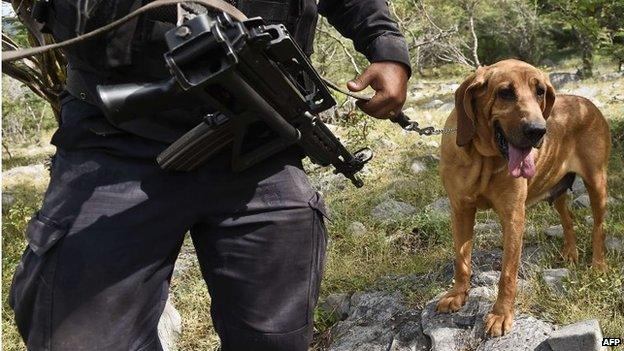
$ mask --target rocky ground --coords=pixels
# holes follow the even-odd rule
[[[472,287],[466,304],[456,313],[447,314],[435,312],[436,304],[441,294],[428,301],[423,308],[416,308],[406,303],[401,292],[376,291],[329,295],[319,307],[325,311],[334,315],[340,320],[331,330],[330,351],[345,351],[349,350],[370,351],[384,350],[401,351],[425,350],[440,351],[462,351],[466,350],[487,351],[531,350],[540,351],[585,351],[602,350],[602,332],[598,321],[594,319],[564,326],[557,325],[523,313],[516,314],[513,331],[500,338],[489,338],[484,333],[484,316],[490,311],[497,292],[497,285],[500,274],[498,270],[489,270],[493,266],[500,266],[502,251],[475,252],[473,270]],[[524,250],[521,276],[537,275],[554,294],[565,296],[563,282],[570,274],[569,269],[542,269],[535,264],[540,254],[539,247],[529,247]],[[382,286],[399,279],[417,289],[434,280],[451,281],[453,268],[447,267],[442,274],[420,274],[397,277],[385,277],[377,284]],[[518,284],[521,291],[531,289],[530,283],[521,277]]]

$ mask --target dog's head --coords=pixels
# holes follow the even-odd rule
[[[547,75],[536,68],[524,62],[516,60],[504,60],[490,66],[481,67],[463,82],[455,93],[455,108],[457,115],[457,145],[462,146],[478,141],[480,149],[498,153],[507,159],[510,173],[515,177],[531,178],[535,171],[531,149],[540,147],[546,132],[546,121],[552,110],[555,99],[555,93]]]

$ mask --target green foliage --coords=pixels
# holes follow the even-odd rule
[[[10,16],[2,16],[2,29],[4,33],[11,37],[15,43],[21,46],[28,46],[28,34],[26,29],[22,23],[16,17]]]
[[[575,38],[574,47],[580,52],[582,60],[581,74],[585,77],[591,77],[593,73],[593,59],[596,51],[600,49],[604,52],[616,58],[622,54],[623,49],[619,47],[620,34],[624,27],[622,19],[624,15],[624,0],[579,0],[575,1],[559,0],[548,0],[543,2],[543,17],[550,21],[553,27],[572,32]]]
[[[16,81],[3,74],[2,81],[3,90],[2,99],[2,126],[3,146],[28,143],[29,144],[36,144],[41,141],[42,133],[55,127],[56,123],[52,112],[49,105],[39,97]]]

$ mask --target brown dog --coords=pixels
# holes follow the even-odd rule
[[[552,201],[561,218],[565,236],[563,252],[564,259],[577,262],[578,256],[572,218],[567,206],[566,188],[570,187],[576,175],[581,176],[589,193],[594,220],[592,239],[593,247],[593,267],[605,270],[603,223],[607,201],[606,169],[611,146],[608,124],[599,110],[587,99],[571,95],[556,95],[547,75],[529,64],[516,60],[506,60],[479,69],[462,83],[455,93],[455,108],[446,122],[446,128],[457,128],[457,136],[445,135],[442,140],[440,174],[452,206],[452,226],[456,256],[453,288],[440,299],[436,309],[441,312],[456,311],[464,304],[468,294],[471,271],[471,252],[476,209],[494,208],[502,223],[504,242],[504,252],[498,296],[492,310],[486,317],[486,332],[493,336],[501,336],[512,329],[517,275],[520,261],[525,218],[525,206],[544,199]]]

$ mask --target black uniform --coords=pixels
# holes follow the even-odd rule
[[[78,96],[65,94],[62,100],[62,122],[52,141],[58,147],[51,170],[51,181],[41,208],[27,225],[28,244],[14,278],[10,298],[20,332],[31,350],[161,350],[157,335],[157,324],[167,298],[172,270],[186,231],[190,231],[204,278],[212,297],[211,314],[224,350],[306,350],[311,338],[313,313],[324,263],[326,236],[323,220],[326,214],[322,199],[312,187],[302,169],[300,151],[291,148],[242,173],[231,173],[228,153],[221,154],[196,171],[181,173],[161,171],[154,161],[156,154],[197,122],[193,109],[164,112],[145,121],[168,126],[171,133],[160,133],[164,129],[146,127],[147,133],[122,131],[108,123],[98,107],[88,102],[91,84],[149,80],[163,75],[161,33],[169,27],[161,14],[148,15],[131,24],[131,30],[112,34],[68,51],[72,75],[68,89]],[[321,0],[317,7],[342,34],[354,40],[355,47],[371,61],[394,61],[409,65],[405,41],[390,18],[384,0]],[[140,5],[140,1],[91,1],[101,8],[83,8],[88,1],[54,0],[47,24],[58,39],[70,37],[120,17]],[[284,23],[307,53],[311,53],[317,6],[315,0],[235,1],[236,5],[250,16],[259,15],[272,21]]]

